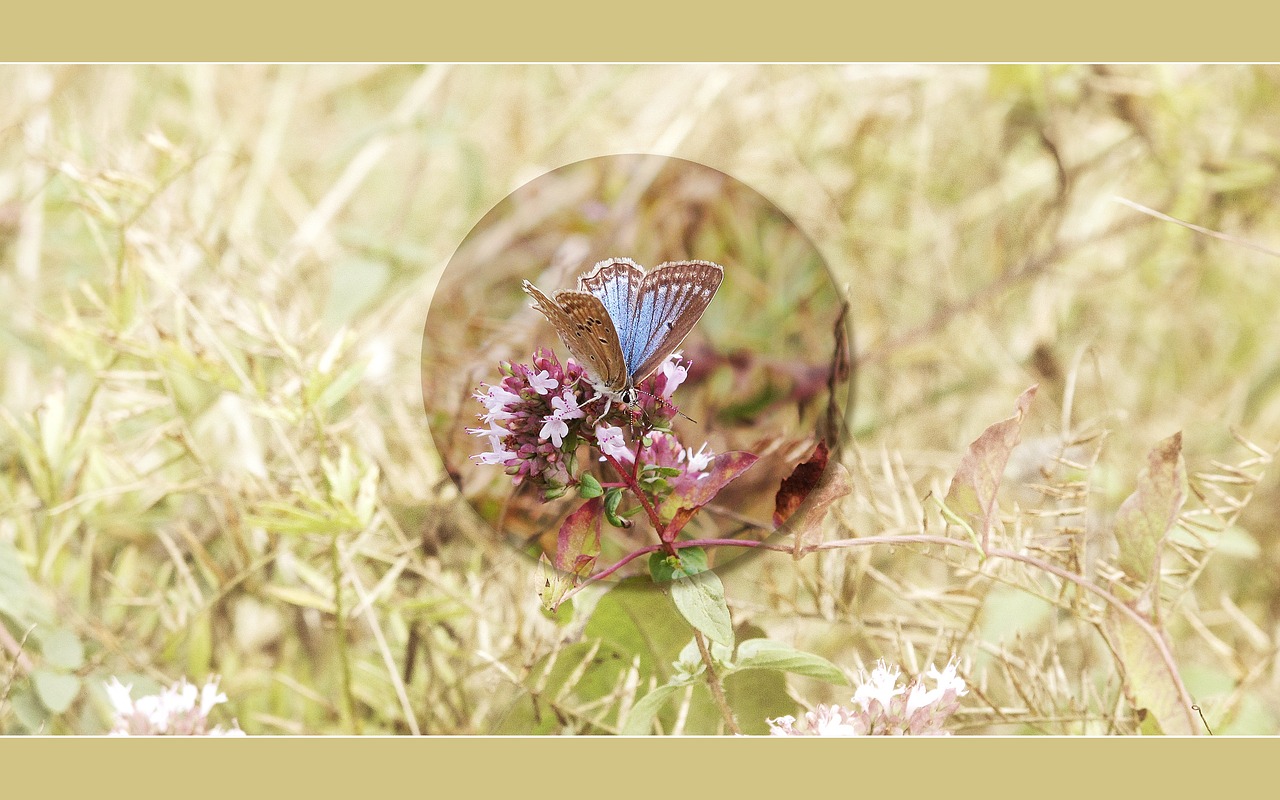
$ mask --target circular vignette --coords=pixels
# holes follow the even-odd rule
[[[423,400],[432,439],[448,473],[471,508],[494,532],[526,554],[554,559],[559,525],[582,501],[574,491],[545,504],[537,492],[513,484],[501,466],[478,464],[469,457],[486,449],[483,440],[468,434],[485,408],[473,396],[480,384],[500,383],[499,362],[530,363],[536,348],[552,349],[563,364],[570,355],[520,286],[526,278],[549,294],[569,288],[599,260],[628,257],[649,270],[661,262],[700,259],[722,264],[726,273],[719,291],[680,349],[693,366],[673,399],[690,419],[676,418],[674,431],[684,445],[696,450],[705,441],[715,453],[745,449],[760,459],[696,515],[681,537],[764,540],[778,533],[773,521],[779,485],[824,442],[837,454],[852,410],[851,326],[844,303],[817,248],[786,214],[749,186],[713,168],[678,158],[641,153],[593,157],[554,169],[522,185],[493,207],[470,231],[449,262],[432,297],[424,329],[421,362]],[[604,524],[597,571],[639,547],[658,541],[642,514],[626,531]],[[708,553],[718,571],[754,549],[744,547],[716,547]],[[643,557],[610,577],[622,578],[645,570]],[[578,467],[596,469],[583,448]]]

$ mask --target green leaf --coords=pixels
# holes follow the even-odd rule
[[[331,286],[323,319],[332,327],[336,327],[353,319],[359,311],[373,301],[383,290],[391,275],[390,267],[385,262],[364,258],[339,259],[331,265],[328,275]]]
[[[677,555],[671,556],[659,551],[651,554],[649,560],[650,573],[655,583],[664,583],[703,572],[708,569],[708,557],[705,549],[698,547],[686,547],[677,551]]]
[[[686,621],[714,642],[730,647],[735,643],[731,618],[725,597],[723,584],[714,572],[704,571],[693,576],[679,578],[670,584],[670,592],[677,608]]]
[[[207,611],[195,616],[188,625],[186,641],[187,649],[186,657],[187,675],[203,675],[211,672],[214,641],[212,626],[211,613]]]
[[[331,407],[344,398],[362,379],[368,361],[362,361],[346,368],[331,382],[324,389],[316,400],[316,405],[321,408],[326,409]]]
[[[727,700],[744,735],[765,735],[769,733],[768,719],[794,713],[795,701],[787,692],[786,679],[783,672],[764,670],[750,670],[724,675],[723,684]],[[691,719],[685,730],[691,731],[699,730],[696,724],[695,707],[690,714]],[[712,724],[719,726],[718,718]]]
[[[657,677],[659,683],[667,683],[673,671],[671,665],[689,638],[689,627],[660,589],[646,578],[638,577],[620,581],[599,600],[584,629],[584,638],[600,638],[625,654],[628,661],[636,655],[640,660],[640,675],[642,682],[652,675]]]
[[[665,684],[655,688],[635,703],[630,712],[625,723],[620,732],[623,735],[645,735],[651,733],[653,720],[670,698],[670,697],[684,687],[677,685]]]
[[[944,502],[945,506],[967,524],[985,547],[992,523],[997,514],[997,493],[1012,450],[1020,441],[1022,423],[1038,386],[1031,386],[1015,402],[1015,415],[990,426],[970,444],[952,481]]]
[[[1196,550],[1209,549],[1214,555],[1247,560],[1256,560],[1262,556],[1262,548],[1255,536],[1247,530],[1237,525],[1228,526],[1215,534],[1202,532],[1198,535],[1191,532],[1184,527],[1175,525],[1167,534],[1166,543],[1182,545]]]
[[[565,719],[556,708],[576,708],[586,705],[599,706],[602,699],[612,695],[631,663],[629,657],[609,644],[584,641],[565,646],[533,663],[526,681],[529,691],[515,698],[492,731],[499,735],[546,735],[568,730],[587,734],[612,732],[609,728],[615,721],[604,715],[593,715],[591,722],[578,717]]]
[[[1215,555],[1251,560],[1260,558],[1263,550],[1257,539],[1248,531],[1238,526],[1230,526],[1222,531],[1214,551]]]
[[[604,496],[604,514],[609,523],[615,527],[622,528],[629,528],[631,523],[618,515],[617,511],[622,499],[622,490],[619,488],[612,488]]]
[[[258,506],[260,513],[246,515],[245,520],[247,524],[283,534],[322,534],[331,535],[361,529],[362,523],[353,513],[326,505],[319,501],[303,499],[310,508],[304,509],[287,503],[273,502],[263,502]]]
[[[34,600],[26,571],[12,542],[4,539],[0,539],[0,612],[5,614],[22,623],[29,622],[30,611]]]
[[[1148,455],[1146,467],[1139,476],[1135,490],[1121,505],[1115,517],[1114,528],[1119,548],[1118,565],[1133,579],[1141,584],[1148,584],[1158,577],[1160,555],[1166,536],[1175,523],[1186,499],[1185,466],[1181,455],[1182,438],[1180,432],[1156,445]]]
[[[788,672],[814,678],[838,685],[848,685],[848,678],[835,664],[817,655],[798,650],[784,643],[768,639],[758,638],[744,641],[738,647],[733,672],[755,669],[762,669]]]
[[[72,671],[79,669],[84,664],[84,648],[82,643],[73,632],[64,628],[57,628],[40,637],[41,651],[45,663],[50,666]]]
[[[336,608],[331,597],[322,596],[308,589],[291,586],[270,585],[265,588],[265,593],[289,604],[305,608],[313,608],[330,615],[336,612]]]
[[[578,489],[579,496],[584,499],[589,499],[602,496],[605,492],[598,480],[594,476],[589,473],[584,473],[581,478]]]
[[[51,712],[57,714],[66,711],[79,693],[82,684],[78,677],[59,673],[45,669],[38,669],[33,672],[33,681],[36,692],[43,706]]]
[[[371,464],[366,470],[361,479],[356,497],[354,511],[361,524],[366,527],[370,524],[377,506],[380,469],[376,464]]]

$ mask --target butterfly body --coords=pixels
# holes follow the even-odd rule
[[[526,280],[522,288],[535,299],[534,307],[547,317],[574,358],[584,366],[598,390],[617,397],[632,390],[636,384],[653,372],[681,344],[708,306],[723,278],[723,268],[709,261],[681,261],[664,263],[649,271],[627,258],[614,258],[598,262],[590,272],[578,279],[578,289],[557,291],[552,299]]]

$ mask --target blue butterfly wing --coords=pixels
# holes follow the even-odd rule
[[[633,310],[645,276],[644,269],[630,259],[614,258],[597,263],[589,274],[579,278],[579,290],[588,292],[600,300],[613,323],[618,336],[625,362],[629,365],[628,349],[634,341],[632,330],[634,317]]]
[[[664,263],[646,274],[643,268],[630,259],[616,258],[599,262],[589,274],[579,279],[579,289],[590,293],[599,299],[612,320],[618,335],[629,383],[633,384],[646,377],[679,346],[704,312],[723,279],[723,270],[719,265],[704,261],[685,261]]]
[[[645,275],[639,289],[631,322],[626,326],[627,334],[621,341],[624,359],[632,384],[647,376],[679,346],[705,311],[723,279],[723,268],[711,262],[701,261],[681,261],[664,263]]]

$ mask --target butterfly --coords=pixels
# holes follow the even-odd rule
[[[666,262],[648,271],[628,258],[613,258],[598,262],[588,274],[579,277],[577,290],[560,290],[551,299],[526,279],[523,289],[535,299],[534,307],[549,320],[574,358],[583,365],[597,390],[614,398],[634,393],[634,386],[652,373],[678,347],[704,313],[723,280],[723,268],[715,263],[697,260]]]

